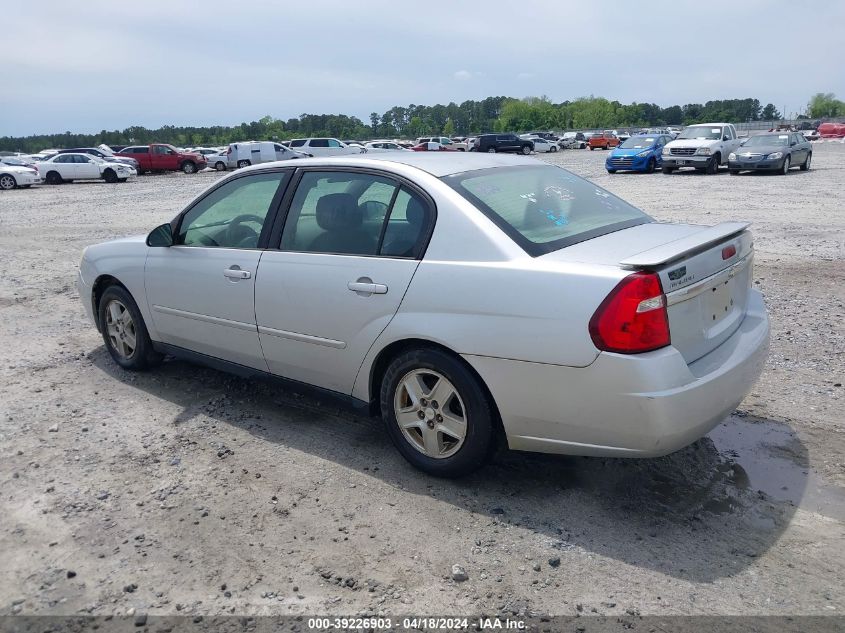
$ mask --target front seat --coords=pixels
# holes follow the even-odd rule
[[[310,244],[309,251],[330,253],[374,255],[376,247],[377,240],[363,229],[363,212],[352,195],[344,193],[328,194],[319,199],[316,208],[316,220],[318,225],[324,232],[317,236]]]

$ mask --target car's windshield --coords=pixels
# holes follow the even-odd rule
[[[780,134],[774,135],[759,135],[750,137],[743,145],[744,147],[763,146],[785,146],[789,144],[789,134]]]
[[[656,138],[652,136],[635,136],[627,139],[619,146],[622,148],[648,148],[654,145]]]
[[[541,255],[572,244],[631,226],[649,222],[651,218],[638,209],[588,181],[560,168],[552,166],[522,166],[469,171],[446,177],[442,179],[483,212],[527,252],[533,256]]]
[[[701,125],[697,126],[691,126],[684,129],[677,138],[680,139],[698,139],[713,140],[720,139],[722,135],[722,128],[718,127],[706,126]]]

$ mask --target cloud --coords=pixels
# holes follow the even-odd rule
[[[472,73],[466,70],[458,70],[453,75],[455,80],[464,81],[471,79],[473,75]]]

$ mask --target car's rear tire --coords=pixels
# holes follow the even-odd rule
[[[46,183],[52,185],[57,185],[62,184],[63,180],[61,176],[57,171],[51,171],[46,174],[45,179]]]
[[[809,152],[806,159],[805,160],[800,166],[800,170],[803,171],[807,171],[810,169],[812,157],[812,152]]]
[[[226,169],[226,164],[221,161],[219,161],[215,163],[214,167],[216,171],[225,171]]]
[[[192,161],[184,161],[181,166],[181,170],[186,174],[192,174],[197,172],[197,168],[196,164]]]
[[[666,166],[662,166],[662,173],[668,175],[672,174],[675,170],[675,168]]]
[[[16,188],[17,184],[16,179],[12,176],[8,174],[3,174],[0,178],[0,190],[11,190]]]
[[[247,167],[251,165],[251,162],[248,160],[241,160],[237,162],[237,167],[239,168],[243,168]]]
[[[806,160],[804,160],[804,161],[799,168],[802,171],[806,171],[810,169],[810,163],[813,159],[813,152],[810,152],[807,156]]]
[[[654,173],[656,166],[656,162],[654,158],[651,156],[648,160],[646,167],[646,173],[650,174]]]
[[[118,181],[121,183],[126,183],[128,179],[129,178],[120,178]]]
[[[729,172],[730,175],[735,175],[733,176],[739,175],[740,171],[741,170],[734,169],[730,169]]]
[[[104,171],[103,176],[106,183],[114,184],[118,181],[117,175],[114,170],[109,168]]]
[[[595,146],[590,145],[589,147],[590,151],[594,151],[595,150]]]
[[[484,386],[473,372],[458,358],[442,350],[421,348],[408,351],[394,358],[388,367],[382,382],[380,392],[381,413],[389,436],[403,457],[420,470],[438,477],[459,477],[475,471],[485,463],[492,451],[495,437],[495,413]]]
[[[613,169],[607,169],[607,173],[610,174],[615,174],[617,170]]]
[[[144,370],[160,362],[163,356],[154,350],[142,316],[131,294],[123,286],[111,285],[101,295],[98,305],[99,322],[106,348],[114,361],[123,368],[129,370]]]

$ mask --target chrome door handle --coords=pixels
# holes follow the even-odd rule
[[[248,279],[252,276],[250,271],[242,270],[237,267],[232,267],[223,271],[223,275],[228,278],[235,279]]]
[[[351,291],[368,294],[386,294],[388,290],[387,285],[374,283],[370,281],[358,281],[354,282],[349,282],[347,287]]]

